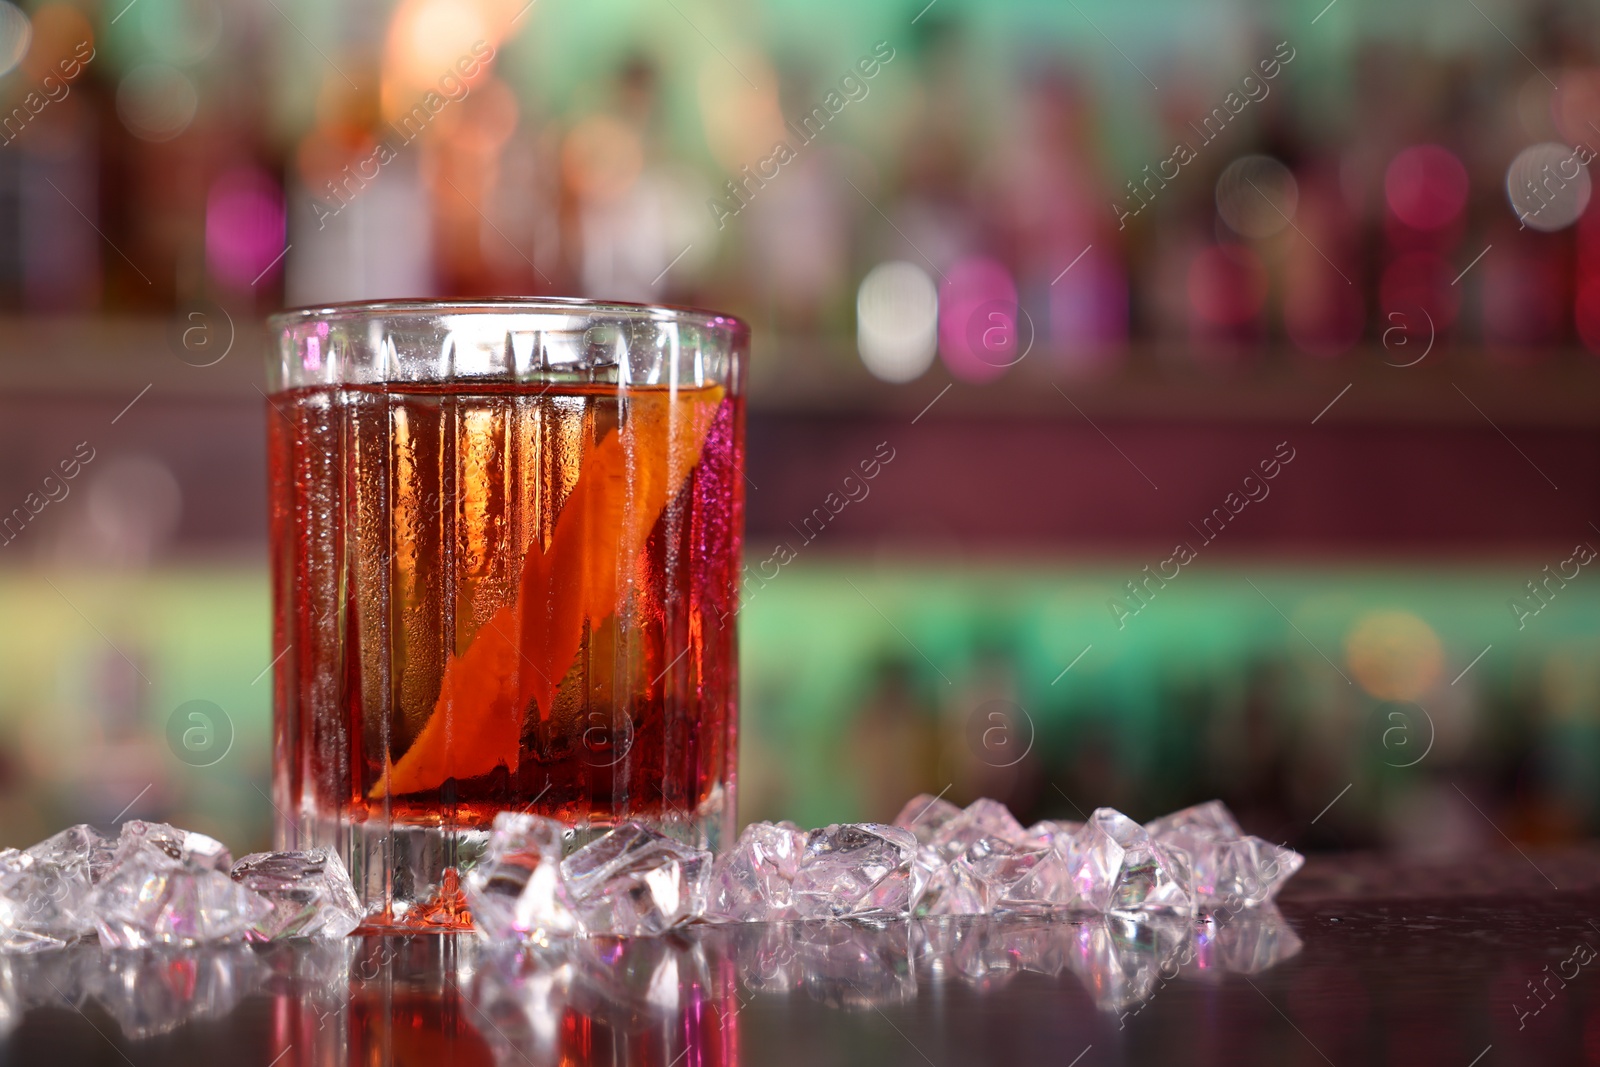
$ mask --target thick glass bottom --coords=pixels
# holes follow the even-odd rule
[[[481,860],[489,840],[488,828],[436,824],[421,825],[371,820],[356,822],[311,813],[295,824],[280,818],[275,833],[276,849],[330,848],[336,850],[345,864],[367,913],[366,928],[373,931],[395,929],[444,932],[469,928],[472,920],[460,887],[460,878]],[[629,813],[626,817],[693,846],[719,851],[732,837],[734,816],[731,792],[718,785],[696,811],[650,815]],[[581,825],[567,827],[563,849],[567,855],[610,830],[618,822],[592,818]]]

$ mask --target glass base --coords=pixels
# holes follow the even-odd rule
[[[443,932],[470,928],[471,920],[460,886],[460,877],[480,862],[489,841],[489,829],[427,825],[399,825],[376,822],[351,823],[312,815],[296,826],[280,820],[275,833],[278,850],[327,847],[339,852],[368,915],[363,929],[374,931],[394,929]],[[635,821],[692,846],[718,851],[732,838],[734,814],[728,793],[718,785],[694,813],[672,812],[662,816],[627,815],[627,821]],[[611,830],[619,821],[591,820],[582,826],[568,826],[564,836],[564,854],[568,855]]]

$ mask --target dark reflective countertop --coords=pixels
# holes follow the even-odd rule
[[[404,1065],[430,1064],[863,1065],[1049,1064],[1070,1067],[1116,1064],[1391,1064],[1484,1067],[1505,1064],[1600,1064],[1600,848],[1497,854],[1448,865],[1396,865],[1371,857],[1314,857],[1275,908],[1201,921],[944,919],[870,925],[826,923],[696,927],[659,939],[579,941],[545,946],[489,946],[467,937],[416,935],[190,950],[108,952],[93,946],[0,961],[0,1058],[14,1064]]]

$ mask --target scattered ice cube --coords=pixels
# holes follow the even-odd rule
[[[1190,917],[1202,906],[1219,916],[1267,903],[1305,861],[1298,853],[1247,835],[1219,800],[1185,809],[1141,826],[1111,808],[1097,809],[1087,823],[1046,820],[1024,829],[1000,802],[983,797],[964,808],[925,793],[907,804],[894,824],[837,824],[807,833],[791,823],[752,823],[720,858],[629,822],[561,861],[564,827],[552,820],[513,812],[499,815],[481,861],[466,874],[464,892],[478,926],[492,939],[540,942],[571,935],[649,936],[691,921],[753,922],[842,918],[874,922],[908,918],[997,914],[1050,915],[1084,912]],[[327,850],[255,854],[234,865],[227,847],[213,838],[159,822],[126,822],[114,842],[87,826],[74,826],[25,851],[0,850],[0,953],[25,955],[66,945],[97,932],[103,945],[120,948],[311,937],[338,940],[358,927],[364,914],[339,857]]]
[[[200,833],[180,829],[167,824],[146,822],[141,820],[130,820],[123,823],[114,849],[101,868],[101,874],[119,862],[127,852],[140,848],[156,849],[194,869],[210,869],[227,874],[233,864],[231,853],[220,841]]]
[[[0,951],[7,953],[33,953],[61,947],[75,936],[54,936],[47,931],[49,924],[46,914],[55,912],[56,906],[38,874],[33,857],[19,850],[7,848],[0,851]]]
[[[554,820],[526,813],[501,812],[495,819],[485,855],[468,874],[463,888],[475,923],[492,940],[546,940],[578,931],[578,924],[561,871],[563,826]]]
[[[625,823],[571,855],[562,864],[562,872],[580,925],[589,934],[624,936],[653,935],[701,916],[705,910],[711,863],[710,852],[690,847],[636,823]]]
[[[1063,855],[1052,845],[1037,847],[1015,845],[997,838],[983,838],[973,844],[953,866],[970,869],[978,882],[984,886],[985,912],[1017,912],[1035,914],[1070,908],[1077,902],[1069,857]]]
[[[1115,809],[1103,808],[1094,811],[1080,838],[1080,855],[1074,877],[1076,895],[1087,907],[1098,912],[1157,911],[1192,916],[1196,908],[1187,854],[1156,842],[1143,827]]]
[[[919,794],[906,803],[892,825],[911,831],[919,843],[926,845],[932,844],[945,825],[962,814],[962,809],[950,802],[928,794]]]
[[[364,913],[348,873],[336,852],[325,847],[302,851],[270,852],[247,855],[233,866],[230,875],[234,882],[261,895],[274,907],[255,924],[248,937],[254,940],[312,937],[329,939],[346,937],[360,925]]]
[[[711,879],[707,917],[726,921],[780,921],[796,917],[793,884],[808,836],[794,824],[786,821],[777,823],[756,822],[747,826],[732,846],[716,860]]]
[[[21,852],[9,849],[0,852],[0,952],[34,952],[63,946],[95,932],[88,899],[95,878],[110,858],[110,842],[91,827],[82,824],[63,831]]]
[[[1215,800],[1152,821],[1147,828],[1152,837],[1164,844],[1181,849],[1189,855],[1198,905],[1207,908],[1219,908],[1233,912],[1257,906],[1272,899],[1284,883],[1303,866],[1304,858],[1299,853],[1244,834],[1225,805]]]
[[[917,840],[910,830],[879,824],[836,824],[811,832],[794,883],[796,909],[801,918],[889,918],[906,916],[921,897],[926,873],[916,862]]]
[[[1201,839],[1234,839],[1245,835],[1227,807],[1218,799],[1180,810],[1152,821],[1145,827],[1152,836],[1162,840],[1170,840],[1181,847],[1187,847],[1186,842]]]
[[[1020,851],[1037,851],[1044,846],[1033,840],[1002,803],[982,797],[963,810],[941,800],[931,804],[925,794],[909,803],[897,823],[914,830],[922,847],[918,861],[925,877],[925,887],[915,911],[919,915],[956,915],[989,913],[1004,896],[1006,886],[1023,878],[1029,860],[1012,858]]]
[[[970,869],[957,863],[947,862],[939,851],[931,845],[922,844],[918,846],[915,862],[921,871],[924,885],[913,913],[918,916],[976,915],[985,912],[987,904],[983,886]]]
[[[196,945],[243,938],[273,910],[272,903],[228,877],[232,857],[224,845],[210,837],[161,824],[132,821],[124,825],[115,853],[89,897],[89,906],[103,946],[118,948],[141,948],[153,945]]]
[[[1054,844],[1064,855],[1071,855],[1084,828],[1084,823],[1072,821],[1042,820],[1025,829],[1025,844],[1032,845]]]
[[[938,827],[931,842],[948,859],[955,860],[982,838],[994,838],[1012,845],[1026,844],[1027,834],[1003,803],[987,798],[980,798]]]
[[[1193,854],[1196,884],[1202,906],[1223,908],[1235,912],[1243,908],[1253,908],[1272,900],[1285,882],[1304,865],[1304,857],[1296,851],[1274,845],[1252,835],[1230,841],[1215,842],[1207,846],[1198,846]]]
[[[71,874],[75,879],[91,884],[97,881],[109,865],[116,848],[116,841],[87,824],[76,824],[30,847],[26,851],[40,860],[56,865],[64,875]]]

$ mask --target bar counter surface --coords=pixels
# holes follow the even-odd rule
[[[881,924],[829,923],[698,926],[658,939],[581,941],[538,946],[488,946],[470,938],[421,935],[170,951],[106,952],[96,946],[0,959],[0,1061],[9,1064],[224,1064],[235,1067],[329,1064],[636,1064],[660,1067],[1013,1064],[1088,1067],[1116,1064],[1497,1066],[1600,1063],[1600,845],[1559,850],[1499,851],[1445,864],[1397,863],[1373,856],[1313,856],[1271,909],[1190,921],[940,919]]]

